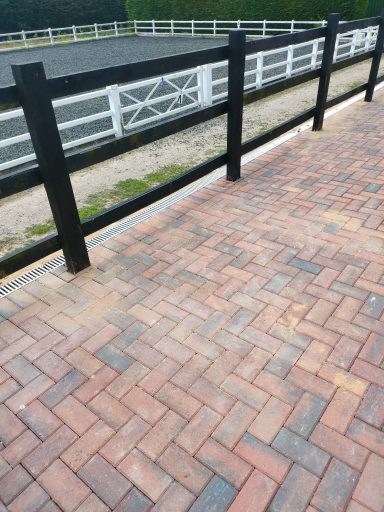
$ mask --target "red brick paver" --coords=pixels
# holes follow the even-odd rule
[[[91,251],[92,267],[74,277],[61,268],[0,300],[0,510],[56,512],[149,512],[384,512],[384,94],[380,91],[372,104],[358,103],[325,122],[324,132],[304,133],[244,166],[241,182],[218,181]]]

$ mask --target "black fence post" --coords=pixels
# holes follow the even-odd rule
[[[373,98],[373,94],[375,88],[383,50],[384,42],[384,9],[381,10],[380,16],[380,20],[377,38],[371,66],[369,78],[365,98],[365,102],[371,102]]]
[[[331,75],[334,53],[336,40],[338,31],[338,27],[340,18],[340,14],[336,13],[328,14],[326,33],[324,44],[322,63],[320,74],[319,84],[313,124],[313,131],[318,131],[322,129]]]
[[[241,160],[242,127],[243,121],[243,103],[244,85],[246,32],[243,29],[229,32],[229,53],[228,76],[228,107],[227,130],[227,151],[228,155],[227,170],[227,180],[231,181],[235,181],[240,178]]]
[[[46,191],[63,250],[68,270],[74,274],[88,267],[90,263],[83,235],[76,203],[66,164],[62,145],[47,82],[44,68],[41,62],[19,65],[12,65],[12,70],[35,152],[39,164],[39,168]]]

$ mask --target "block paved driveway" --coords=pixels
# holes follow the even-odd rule
[[[0,442],[0,510],[33,512],[76,511],[253,512],[368,512],[382,512],[384,508],[384,276],[384,93],[378,93],[373,104],[358,103],[327,121],[323,133],[306,132],[244,167],[244,179],[236,184],[219,181],[92,251],[92,268],[74,277],[59,269],[0,301]]]

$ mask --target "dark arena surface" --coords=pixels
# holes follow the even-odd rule
[[[6,86],[14,83],[10,65],[42,61],[45,68],[47,77],[52,77],[129,63],[136,62],[209,48],[227,44],[227,37],[218,38],[130,36],[129,37],[109,38],[66,44],[0,52],[0,86]],[[83,102],[56,109],[57,122],[64,122],[76,118],[89,115],[108,109],[108,102],[106,98],[99,98]],[[111,120],[102,119],[97,121],[70,129],[61,132],[63,142],[87,136],[111,128]],[[27,132],[27,127],[24,118],[18,118],[0,122],[0,140]],[[0,149],[0,163],[8,161],[33,152],[31,142],[22,142]],[[143,90],[143,100],[148,92]]]
[[[5,86],[13,83],[11,64],[43,61],[47,77],[51,77],[146,60],[195,51],[227,44],[227,37],[209,37],[129,36],[131,37],[108,38],[76,43],[0,52],[0,86]],[[76,104],[59,107],[55,109],[57,120],[60,123],[101,112],[109,109],[108,99],[104,97],[84,101]],[[61,131],[61,136],[64,143],[104,131],[112,127],[110,119],[100,119],[93,122]],[[3,148],[0,152],[0,164],[34,152],[31,143],[26,141]],[[24,117],[19,118],[0,122],[0,141],[27,132]],[[264,65],[281,62],[281,67],[265,71],[264,77],[273,77],[285,71],[287,51],[283,50],[278,53],[264,58]],[[134,92],[137,99],[144,100],[150,91],[148,86]],[[213,70],[213,79],[225,77],[227,73],[226,66]],[[161,95],[175,91],[171,86],[164,84]],[[148,115],[148,110],[144,107],[138,119],[145,119]],[[174,80],[179,87],[183,86],[187,78]],[[216,89],[216,93],[225,91],[227,86],[223,84]],[[299,62],[299,66],[310,62],[310,55],[308,60]],[[254,74],[245,80],[255,81]],[[312,51],[310,44],[304,53]],[[127,99],[120,95],[121,101],[126,103]],[[196,85],[196,76],[190,86]],[[162,107],[158,104],[157,109],[166,108],[166,104]],[[250,69],[251,64],[247,62],[246,69]],[[305,49],[299,49],[299,55]],[[157,97],[158,91],[152,97]]]
[[[44,63],[47,76],[51,77],[117,65],[146,60],[219,46],[227,44],[227,38],[169,37],[132,36],[128,37],[110,38],[66,44],[0,52],[0,86],[5,86],[13,83],[11,64],[16,64],[40,61]]]

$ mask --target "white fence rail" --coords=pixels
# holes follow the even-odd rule
[[[65,98],[53,101],[54,109],[99,98],[107,98],[109,107],[105,110],[58,124],[60,132],[101,120],[109,120],[110,127],[86,137],[76,138],[62,144],[65,150],[84,145],[111,136],[119,137],[136,128],[197,108],[211,105],[215,102],[227,96],[227,62],[223,61],[198,67],[180,72],[124,85],[113,85],[105,89]],[[258,89],[273,81],[284,79],[321,66],[323,39],[317,39],[310,42],[270,51],[253,54],[246,57],[245,90]],[[368,27],[367,29],[338,34],[334,57],[335,61],[369,51],[374,48],[377,35],[377,27]],[[33,153],[0,163],[0,172],[36,160]],[[0,149],[30,140],[30,133],[23,133],[0,141]],[[0,113],[0,123],[23,117],[23,112],[21,108]],[[275,62],[271,62],[273,56],[283,56]]]
[[[29,48],[41,45],[50,45],[59,44],[65,42],[74,42],[111,37],[125,36],[133,32],[133,23],[129,21],[119,22],[114,22],[108,23],[77,26],[44,29],[0,34],[0,50],[13,50],[23,48]]]
[[[51,28],[0,34],[0,50],[8,50],[34,47],[38,45],[52,45],[65,42],[73,42],[110,37],[125,36],[129,34],[144,35],[167,35],[214,36],[226,36],[229,30],[239,28],[246,30],[249,36],[264,37],[280,33],[291,33],[319,26],[325,26],[326,21],[300,21],[296,20],[284,21],[263,20],[259,21],[235,20],[212,20],[208,21],[190,20],[133,20],[121,22],[116,21],[108,23],[55,28]]]
[[[305,21],[291,20],[287,21],[257,20],[252,21],[251,20],[211,20],[207,21],[195,20],[133,20],[133,33],[140,35],[166,35],[215,36],[223,36],[227,35],[229,30],[238,29],[246,30],[248,36],[263,37],[280,33],[292,33],[315,27],[326,25],[326,21]]]

